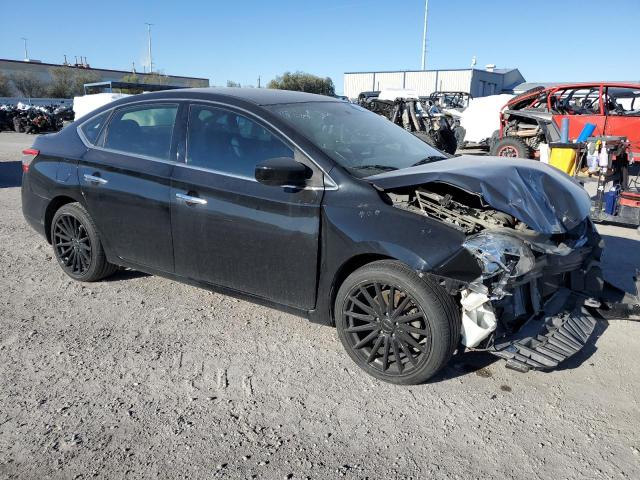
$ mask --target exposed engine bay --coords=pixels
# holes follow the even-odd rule
[[[538,233],[514,216],[497,210],[486,204],[481,195],[440,182],[400,188],[385,191],[394,206],[447,224],[465,234],[464,248],[466,255],[436,270],[434,274],[450,294],[457,296],[461,307],[462,342],[467,348],[487,350],[507,360],[507,366],[519,371],[554,368],[562,361],[580,350],[594,329],[596,321],[588,310],[602,306],[601,297],[606,287],[599,264],[602,245],[601,239],[588,218],[564,233]],[[478,278],[462,281],[455,280],[455,269],[463,270],[475,259],[479,268]],[[452,267],[456,261],[461,264]]]

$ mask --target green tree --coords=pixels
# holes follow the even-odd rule
[[[77,69],[75,73],[74,82],[74,91],[73,89],[74,96],[79,96],[84,95],[84,84],[89,83],[95,83],[101,81],[101,76],[96,72],[89,70]]]
[[[122,82],[135,83],[140,83],[140,77],[136,74],[138,73],[133,73],[123,76],[121,79]]]
[[[8,78],[4,74],[0,73],[0,96],[8,97],[11,96],[11,86]]]
[[[329,77],[323,78],[307,73],[298,71],[294,73],[289,72],[285,72],[282,76],[278,76],[267,84],[267,88],[289,90],[320,94],[331,96],[335,95],[335,88],[333,82]]]
[[[69,98],[73,96],[75,88],[75,71],[70,67],[63,66],[49,69],[52,79],[52,80],[48,88],[48,95],[53,98]]]
[[[20,95],[31,98],[38,97],[45,95],[47,87],[46,83],[41,80],[38,76],[30,72],[18,72],[11,75],[10,79],[15,89]]]

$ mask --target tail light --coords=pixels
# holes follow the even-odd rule
[[[36,157],[40,152],[36,149],[26,149],[22,151],[22,168],[23,172],[27,172],[29,171],[29,167],[31,163]]]

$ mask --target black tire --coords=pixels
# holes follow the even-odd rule
[[[410,132],[424,142],[435,148],[439,148],[436,144],[436,140],[429,134],[425,132]]]
[[[442,149],[447,153],[452,155],[456,152],[458,144],[456,137],[454,133],[451,129],[448,128],[439,130],[440,142],[442,145]]]
[[[451,296],[441,287],[430,279],[421,278],[412,270],[400,262],[389,260],[383,260],[370,263],[353,272],[341,285],[337,294],[334,309],[334,318],[338,335],[346,351],[358,366],[371,375],[381,380],[396,384],[417,384],[424,383],[446,365],[459,343],[461,325],[460,310]],[[393,299],[390,307],[388,300],[391,295]]]
[[[533,158],[532,150],[530,148],[524,141],[516,137],[507,136],[497,140],[493,144],[490,151],[491,155],[500,157],[519,158],[523,158],[528,159]]]
[[[89,214],[80,203],[70,203],[64,205],[55,212],[51,224],[51,238],[54,254],[64,272],[75,280],[85,282],[94,282],[112,275],[118,267],[108,262],[96,226]]]

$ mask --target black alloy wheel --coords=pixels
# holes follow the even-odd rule
[[[86,282],[97,281],[114,273],[118,267],[107,260],[97,228],[92,218],[83,206],[78,203],[70,203],[62,206],[55,213],[51,222],[50,231],[50,237],[56,259],[66,274],[75,280]]]
[[[380,260],[368,264],[355,271],[344,280],[337,293],[334,308],[334,318],[339,338],[350,357],[364,370],[371,375],[385,381],[398,384],[421,384],[437,373],[448,361],[459,344],[461,323],[460,310],[453,298],[440,286],[428,278],[422,277],[403,263],[393,260]]]
[[[419,367],[431,349],[432,335],[424,313],[415,300],[398,286],[375,282],[370,282],[355,286],[350,292],[342,313],[345,318],[347,326],[345,330],[349,342],[360,357],[375,369],[384,374],[407,374]]]
[[[87,231],[85,227],[77,218],[70,214],[64,214],[57,217],[52,232],[52,243],[56,253],[56,257],[60,260],[63,269],[73,276],[83,276],[88,270],[91,264],[92,256],[92,251],[91,242]]]

